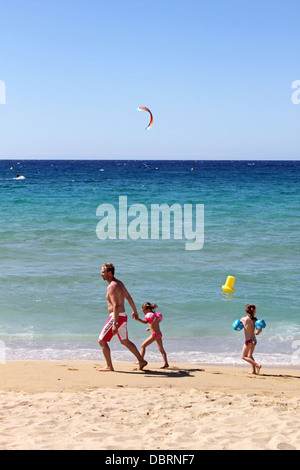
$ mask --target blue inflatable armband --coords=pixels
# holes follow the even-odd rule
[[[262,319],[260,319],[255,322],[255,326],[257,330],[260,330],[266,327],[266,324],[264,320]]]
[[[239,331],[243,329],[244,327],[243,323],[239,320],[241,319],[238,319],[234,321],[233,325],[232,325],[234,330],[237,331]]]

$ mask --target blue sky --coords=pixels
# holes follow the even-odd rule
[[[154,0],[147,2],[132,0],[27,0],[11,0],[0,4],[0,79],[6,84],[6,104],[0,104],[0,158],[108,158],[259,159],[300,159],[300,106],[292,103],[292,83],[300,78],[300,0],[204,0]],[[148,113],[135,111],[138,106],[149,106],[154,116],[153,128],[144,132],[149,120]]]

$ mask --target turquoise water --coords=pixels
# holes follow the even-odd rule
[[[144,301],[156,302],[165,317],[161,325],[169,361],[239,364],[244,332],[233,332],[232,322],[243,315],[245,304],[251,302],[257,304],[257,316],[266,320],[267,327],[258,338],[256,358],[269,365],[300,365],[299,260],[299,188],[300,162],[198,161],[2,161],[0,165],[1,218],[0,223],[1,294],[0,339],[5,347],[6,359],[103,359],[96,339],[107,317],[106,284],[99,275],[103,262],[114,262],[117,276],[124,282],[139,309]],[[149,236],[151,223],[151,204],[177,204],[183,209],[185,204],[204,204],[204,244],[202,249],[189,251],[185,249],[185,239],[174,239],[171,223],[171,239],[119,239],[99,239],[96,232],[100,219],[96,209],[106,202],[115,208],[118,223],[119,196],[127,196],[128,208],[135,204],[142,204],[149,212]],[[139,346],[148,334],[142,324],[129,318],[129,337]],[[132,360],[130,355],[115,337],[111,344],[115,360]],[[234,294],[225,295],[221,289],[228,275],[236,277]],[[156,345],[152,345],[147,352],[148,360],[161,360]],[[18,172],[25,176],[24,180],[15,179]],[[197,223],[194,210],[193,227]]]

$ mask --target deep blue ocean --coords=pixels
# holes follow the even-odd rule
[[[169,362],[228,364],[242,364],[240,357],[245,335],[232,329],[232,321],[243,316],[246,302],[257,304],[257,317],[266,320],[267,326],[258,338],[255,359],[265,365],[300,366],[300,271],[299,267],[300,201],[300,161],[216,161],[52,160],[1,160],[0,165],[0,299],[0,349],[7,360],[54,359],[87,359],[102,361],[102,355],[97,341],[99,333],[107,317],[106,293],[107,283],[100,277],[101,265],[106,262],[114,263],[117,277],[123,281],[133,298],[139,311],[144,301],[156,302],[164,317],[161,327]],[[170,238],[151,238],[151,211],[154,204],[180,207],[185,218],[184,208],[188,205],[194,209],[191,230],[197,226],[196,205],[204,205],[204,243],[202,249],[186,250],[186,238],[174,237],[175,221],[170,217]],[[113,239],[113,222],[105,240],[99,238],[99,207],[103,207],[115,209],[116,235]],[[129,338],[139,347],[148,334],[144,325],[131,319],[131,307],[127,304]],[[120,197],[127,198],[127,237],[121,237],[118,231]],[[113,360],[134,360],[115,337],[111,343]],[[148,213],[148,238],[138,237],[138,233],[146,233],[132,210],[139,207]],[[221,289],[228,275],[235,277],[234,294],[224,294]],[[162,359],[154,343],[148,348],[146,359],[154,362]],[[26,179],[16,179],[17,172],[23,174]]]

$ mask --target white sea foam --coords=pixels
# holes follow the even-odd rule
[[[96,340],[83,342],[77,341],[65,342],[67,341],[46,341],[29,340],[25,341],[21,340],[10,340],[5,342],[6,348],[6,360],[82,360],[103,361],[103,357]],[[196,348],[196,341],[191,341],[179,342],[175,340],[164,340],[164,346],[167,352],[169,363],[211,364],[220,365],[240,365],[244,364],[241,358],[241,349],[237,349],[237,344],[230,342],[219,347],[215,346],[210,348],[213,342],[203,338],[197,342],[198,346]],[[267,342],[263,345],[257,346],[255,353],[255,359],[265,366],[282,366],[291,367],[300,366],[300,340],[292,343],[282,343],[280,348],[276,349],[270,347],[271,343]],[[110,344],[113,360],[118,361],[133,361],[134,357],[126,348],[121,346],[117,340],[113,340]],[[147,355],[146,359],[150,362],[161,362],[162,358],[154,342],[147,350]],[[138,348],[142,341],[139,339],[133,339]]]

